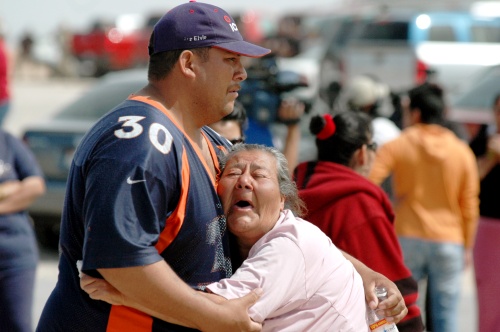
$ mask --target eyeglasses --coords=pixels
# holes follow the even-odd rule
[[[243,137],[239,138],[237,138],[229,140],[233,145],[240,143],[244,143],[245,142],[245,138]]]
[[[373,151],[376,151],[378,147],[377,143],[375,142],[371,142],[373,143],[368,143],[366,144],[367,148]]]

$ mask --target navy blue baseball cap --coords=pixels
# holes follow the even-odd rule
[[[233,19],[227,12],[220,8],[209,4],[190,1],[189,3],[183,4],[175,7],[166,13],[155,25],[149,48],[149,54],[151,55],[162,52],[183,49],[189,49],[205,47],[214,47],[238,54],[250,57],[261,57],[271,52],[271,50],[244,41]]]

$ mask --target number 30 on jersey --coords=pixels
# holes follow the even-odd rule
[[[156,149],[160,151],[161,153],[166,154],[170,152],[173,138],[169,131],[162,125],[158,123],[154,123],[150,125],[148,133],[150,141]],[[125,139],[129,139],[137,137],[144,131],[143,126],[138,123],[146,117],[140,116],[123,116],[118,119],[119,122],[123,122],[122,127],[122,129],[116,130],[114,133],[116,137]],[[159,141],[159,135],[162,131],[164,135],[164,141],[162,142]],[[126,132],[123,128],[128,127]]]

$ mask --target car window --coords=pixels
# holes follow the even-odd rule
[[[428,40],[431,41],[452,42],[456,41],[457,39],[454,30],[452,26],[431,26],[428,31]]]
[[[484,78],[479,80],[471,89],[458,99],[454,105],[463,108],[485,108],[490,109],[492,106],[494,97],[500,92],[500,67],[496,67],[493,69],[488,71],[488,74]]]
[[[471,41],[473,42],[496,43],[500,43],[500,26],[488,26],[473,26],[471,29]]]
[[[380,40],[406,41],[408,38],[408,22],[395,22],[380,21],[376,22],[370,22],[363,25],[354,32],[353,31],[352,39],[357,40],[371,40],[375,41]]]
[[[115,80],[102,83],[97,85],[74,102],[67,106],[59,113],[54,117],[63,120],[77,120],[94,121],[98,119],[128,97],[132,93],[138,90],[146,84],[145,80],[136,79],[138,80],[120,82]]]

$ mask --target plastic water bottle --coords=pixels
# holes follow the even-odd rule
[[[385,318],[382,311],[375,309],[373,310],[367,307],[367,322],[371,332],[399,332],[394,322],[388,322]],[[374,289],[379,301],[379,303],[387,298],[387,290],[383,287],[378,287]]]

